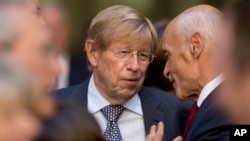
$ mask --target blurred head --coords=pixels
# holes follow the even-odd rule
[[[28,9],[30,13],[34,15],[32,16],[37,19],[40,23],[42,26],[46,26],[46,24],[42,16],[41,15],[41,9],[40,5],[39,0],[26,0],[27,4],[26,7],[27,5],[27,11]]]
[[[0,111],[0,141],[31,141],[37,134],[39,127],[39,123],[35,115],[31,112],[30,101],[30,97],[34,91],[31,79],[16,65],[8,59],[0,58],[0,100],[1,104]]]
[[[205,85],[219,74],[214,67],[214,59],[213,61],[215,38],[221,17],[221,12],[215,8],[211,6],[207,5],[199,5],[188,9],[182,13],[169,23],[164,33],[163,40],[163,49],[166,55],[167,60],[164,71],[164,76],[173,82],[173,87],[175,88],[177,97],[182,100],[197,100],[198,97],[202,89]]]
[[[104,141],[101,131],[94,117],[89,113],[88,113],[87,109],[84,109],[80,106],[72,104],[68,104],[64,105],[60,105],[59,107],[57,116],[53,119],[45,123],[42,132],[40,136],[36,141]]]
[[[50,29],[53,36],[54,41],[56,49],[59,54],[65,53],[67,50],[68,45],[69,41],[69,25],[67,15],[64,9],[59,5],[51,4],[52,5],[48,5],[44,6],[41,13],[44,18],[47,25],[49,29]]]
[[[10,34],[9,37],[2,40],[2,44],[5,45],[2,49],[1,53],[10,54],[8,55],[13,56],[20,65],[37,80],[35,86],[38,92],[31,97],[36,100],[33,104],[33,108],[36,109],[37,113],[40,118],[46,118],[52,116],[54,112],[54,101],[52,93],[54,86],[56,82],[56,77],[60,71],[55,53],[55,49],[51,44],[51,36],[46,27],[41,25],[41,22],[36,19],[28,10],[24,8],[19,6],[12,6],[5,7],[5,12],[8,18],[5,22],[8,26],[0,28],[4,28],[7,32],[9,27]]]
[[[224,113],[228,114],[232,121],[238,124],[250,124],[250,107],[249,109],[250,98],[250,62],[250,17],[245,14],[250,12],[250,5],[249,1],[245,0],[240,0],[235,4],[229,7],[225,11],[226,15],[221,26],[220,34],[218,36],[218,44],[221,48],[220,52],[218,52],[218,59],[219,65],[221,70],[225,72],[226,79],[224,84],[221,90],[220,97],[223,111],[227,111]]]
[[[112,104],[122,104],[135,95],[139,90],[144,80],[146,71],[149,63],[153,60],[154,56],[153,54],[156,48],[157,40],[157,36],[154,28],[150,21],[145,17],[132,8],[125,6],[120,6],[112,6],[100,12],[92,21],[88,31],[88,35],[85,46],[90,67],[93,71],[95,84],[102,95]]]
[[[31,13],[32,18],[36,19],[42,26],[46,26],[46,25],[43,18],[42,17],[40,13],[41,11],[39,0],[1,0],[0,2],[0,6],[1,8],[11,6],[16,6],[16,8],[19,8],[27,10],[29,13],[30,15]]]

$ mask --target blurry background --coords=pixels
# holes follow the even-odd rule
[[[62,5],[66,10],[68,14],[71,26],[70,43],[69,42],[70,51],[74,56],[83,57],[83,45],[86,35],[87,29],[90,23],[92,18],[100,11],[105,8],[112,5],[118,4],[127,5],[139,11],[147,17],[154,23],[161,20],[166,19],[171,19],[184,10],[194,5],[201,4],[209,4],[221,9],[225,3],[230,3],[236,0],[40,0],[43,6],[49,3],[58,3]]]

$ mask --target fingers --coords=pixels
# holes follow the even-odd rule
[[[164,133],[164,126],[163,122],[159,122],[157,126],[155,125],[151,126],[150,131],[150,132],[147,136],[146,141],[162,141]]]
[[[153,141],[162,141],[164,133],[164,126],[163,122],[159,122],[158,125],[157,132],[156,130],[155,140]]]
[[[182,136],[178,136],[172,141],[183,141],[183,140]]]
[[[146,141],[154,141],[154,139],[156,132],[156,125],[153,125],[152,127],[151,125],[150,132],[147,136]]]

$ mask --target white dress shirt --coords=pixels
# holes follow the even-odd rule
[[[223,76],[222,74],[218,76],[206,84],[203,88],[198,98],[197,103],[197,105],[199,108],[204,101],[209,95],[209,93],[210,95],[212,91],[216,89],[214,88],[217,88],[224,80]]]
[[[141,106],[141,101],[137,93],[135,96],[134,96],[128,101],[124,104],[122,105],[126,108],[125,109],[121,115],[118,120],[118,124],[123,140],[124,141],[145,141],[146,137],[144,124],[142,107]],[[102,132],[104,133],[107,126],[107,121],[106,119],[100,110],[110,104],[100,93],[96,87],[95,83],[94,82],[93,75],[92,75],[89,82],[88,89],[88,97],[87,95],[88,101],[88,109],[90,113],[94,116],[98,123],[101,128]]]

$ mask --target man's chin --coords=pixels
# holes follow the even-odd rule
[[[178,99],[183,101],[186,100],[184,96],[177,90],[175,95]]]
[[[35,110],[37,112],[35,112],[39,119],[44,120],[42,121],[47,120],[48,120],[54,117],[56,113],[57,107],[56,109],[56,104],[53,102],[48,102],[41,105],[43,106],[40,106],[39,104]]]

